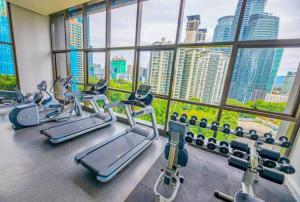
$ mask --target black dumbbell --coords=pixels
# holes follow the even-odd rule
[[[177,121],[177,119],[179,115],[177,112],[173,112],[173,114],[171,116],[171,120],[176,121]]]
[[[275,143],[275,139],[273,138],[271,133],[266,133],[264,134],[265,140],[264,142],[270,144],[274,144]]]
[[[221,141],[219,144],[219,149],[220,153],[227,154],[229,153],[229,143],[225,141]]]
[[[201,128],[206,128],[207,126],[207,122],[208,122],[206,118],[202,118],[199,125]]]
[[[205,138],[205,136],[201,134],[200,133],[197,137],[196,142],[195,140],[196,144],[196,145],[201,146],[203,146]]]
[[[276,166],[276,162],[273,161],[269,159],[264,159],[262,160],[263,162],[263,166],[270,168],[275,168]]]
[[[280,138],[279,136],[280,146],[286,148],[290,148],[292,144],[290,143],[292,142],[289,142],[287,137],[285,136],[281,136]]]
[[[217,142],[215,138],[213,137],[212,137],[208,139],[207,148],[211,150],[215,150],[216,148],[216,144]]]
[[[242,127],[237,127],[236,130],[236,135],[240,137],[243,137],[244,134],[243,129]]]
[[[218,124],[219,126],[218,122],[214,121],[213,121],[211,126],[211,130],[217,131],[218,129]]]
[[[187,121],[187,115],[186,114],[182,114],[179,120],[181,123],[186,123]]]
[[[223,127],[223,133],[228,134],[230,134],[231,130],[230,129],[230,125],[228,124],[224,124]]]
[[[188,132],[185,136],[185,141],[189,143],[192,143],[193,142],[194,136],[193,132]]]
[[[280,157],[278,161],[281,165],[280,164],[279,170],[287,174],[294,174],[295,172],[295,171],[294,167],[290,164],[290,160],[287,157],[283,156],[281,157]]]
[[[249,131],[250,139],[255,140],[255,141],[258,140],[259,136],[257,134],[256,130],[252,129],[250,130]]]
[[[189,121],[190,126],[191,125],[195,125],[197,121],[197,117],[196,116],[192,116],[190,120]]]
[[[247,153],[239,150],[234,150],[232,154],[234,156],[240,158],[245,158],[247,155]]]

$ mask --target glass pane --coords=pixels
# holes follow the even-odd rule
[[[72,8],[68,10],[69,14],[68,24],[69,38],[69,49],[82,49],[83,47],[83,24],[82,9],[76,8]]]
[[[135,42],[136,16],[137,8],[136,0],[112,0],[111,21],[111,46],[114,47],[128,46],[132,46],[136,43]]]
[[[13,46],[9,45],[0,44],[0,90],[13,90],[16,86],[17,85],[15,73],[14,64],[14,60],[13,56],[12,47]]]
[[[198,48],[180,48],[178,51],[176,60],[175,77],[173,96],[175,98],[194,101],[207,103],[212,104],[219,104],[221,99],[222,93],[231,51],[231,47],[218,47],[214,48],[200,47]]]
[[[131,91],[132,89],[133,66],[134,62],[134,51],[132,50],[119,50],[117,51],[111,51],[110,54],[110,79],[109,86],[113,88],[121,89]]]
[[[3,42],[11,42],[10,33],[10,28],[8,16],[7,9],[6,1],[4,0],[0,0],[0,41]]]
[[[171,116],[174,112],[176,112],[181,116],[182,114],[186,114],[188,116],[188,120],[191,116],[195,116],[200,120],[205,117],[208,121],[208,123],[212,123],[211,122],[216,120],[218,111],[217,109],[207,107],[203,106],[188,104],[187,103],[175,102],[173,101],[171,104],[171,113],[170,111]],[[207,137],[209,137],[213,136],[213,132],[214,131],[201,128],[198,126],[190,126],[190,128],[189,129],[197,135],[200,133],[201,133]]]
[[[277,139],[281,136],[285,136],[288,132],[290,126],[290,122],[260,116],[242,113],[224,110],[223,109],[221,118],[220,125],[221,126],[226,123],[230,125],[230,128],[234,130],[238,126],[243,128],[243,131],[248,132],[253,129],[256,130],[258,135],[262,137],[266,133],[271,133],[273,138]],[[280,150],[281,148],[271,145],[265,145],[268,147],[272,147],[273,149]],[[254,141],[249,140],[249,142],[253,142]]]
[[[141,28],[141,45],[149,45],[151,44],[156,45],[160,45],[174,43],[175,41],[179,10],[180,0],[163,0],[165,1],[157,0],[152,0],[150,1],[143,1],[142,23]]]
[[[92,83],[98,83],[96,82],[100,79],[105,79],[105,53],[103,52],[89,52],[88,55],[88,63],[89,81],[87,82]]]
[[[57,53],[56,55],[55,53],[56,61],[56,65],[57,77],[65,78],[67,77],[67,73],[66,58],[67,60],[66,56],[66,53]]]
[[[69,54],[70,66],[70,74],[73,75],[74,82],[79,83],[84,83],[84,73],[83,56],[83,52],[81,51],[71,51],[71,52],[67,54]]]
[[[236,32],[231,32],[231,30],[235,30],[238,23],[234,21],[235,8],[239,0],[209,0],[211,1],[203,0],[190,0],[185,2],[184,15],[181,34],[181,43],[197,43],[210,42],[233,41]]]
[[[156,119],[157,124],[164,126],[166,120],[167,104],[168,103],[167,100],[155,98],[153,101],[152,105],[154,109],[155,113]],[[143,120],[151,122],[151,119],[149,115],[145,115],[137,118]]]
[[[109,102],[115,102],[123,100],[127,100],[129,98],[130,94],[128,93],[121,92],[117,91],[109,90],[107,95],[109,100],[111,101]],[[113,108],[113,111],[120,114],[126,114],[125,110],[123,106],[119,106],[121,107]]]
[[[158,94],[168,95],[169,94],[170,82],[173,60],[173,51],[141,51],[140,54],[139,74],[138,81],[140,83],[144,83],[148,84],[152,86],[152,92]]]
[[[274,112],[290,113],[295,101],[298,90],[300,78],[298,67],[299,69],[300,48],[256,48],[248,49],[244,48],[238,50],[238,54],[233,73],[227,104],[257,109]]]
[[[53,37],[52,41],[53,49],[56,50],[60,50],[65,49],[65,29],[64,14],[58,14],[60,15],[56,15],[53,17],[52,32],[52,37]]]
[[[88,12],[87,10],[88,18],[88,32],[87,30],[88,36],[88,47],[91,48],[101,48],[105,47],[106,27],[106,6],[105,1],[100,1],[102,2],[95,3],[88,5]]]
[[[300,30],[299,26],[300,22],[299,12],[300,2],[297,0],[269,0],[271,1],[264,0],[256,1],[247,1],[247,3],[243,20],[240,37],[240,40],[260,40],[277,39],[300,38]],[[236,14],[235,19],[237,20],[238,16]],[[239,9],[240,4],[237,8]]]

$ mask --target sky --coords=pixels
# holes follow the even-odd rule
[[[156,41],[159,41],[163,37],[174,43],[176,34],[179,6],[180,0],[151,0],[143,2],[143,6],[141,32],[141,45],[149,45]],[[212,42],[214,29],[217,24],[217,21],[220,17],[234,14],[238,0],[186,0],[180,41],[183,42],[185,33],[186,21],[186,16],[200,14],[201,23],[200,28],[208,28],[206,42]],[[300,38],[300,19],[299,14],[300,4],[300,0],[268,0],[266,7],[266,12],[271,13],[276,16],[280,17],[279,39]],[[136,4],[112,9],[112,22],[111,43],[113,47],[118,46],[130,46],[134,45],[135,29],[136,24],[135,20],[136,16]],[[105,41],[105,12],[94,14],[90,17],[91,42],[98,47],[104,47]],[[300,51],[296,48],[285,48],[278,74],[279,75],[284,75],[289,71],[296,71],[300,60]],[[130,57],[125,50],[121,54],[125,57]],[[148,64],[145,61],[142,65]]]

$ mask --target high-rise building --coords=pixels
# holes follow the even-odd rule
[[[275,79],[278,71],[282,56],[283,52],[283,48],[278,48],[275,50],[275,54],[273,64],[269,78],[267,86],[267,92],[270,93],[271,93],[274,87],[275,83]]]
[[[197,38],[198,30],[199,32],[200,20],[200,15],[190,15],[192,16],[187,16],[188,19],[186,27],[185,39],[184,42],[187,43],[195,43]]]
[[[257,48],[255,49],[241,49],[239,50],[233,73],[231,87],[229,94],[231,98],[244,102],[248,100],[252,100],[265,99],[266,93],[270,91],[270,87],[274,83],[275,75],[277,72],[280,62],[282,53],[278,50],[271,48]],[[279,18],[271,15],[264,12],[266,4],[266,0],[253,0],[247,2],[241,29],[240,40],[250,40],[273,39],[278,39],[279,22]],[[242,0],[239,0],[232,24],[231,35],[231,39],[233,39],[236,31],[236,27],[239,17]]]
[[[280,93],[282,95],[289,95],[291,89],[296,75],[296,72],[288,72],[284,80]]]
[[[160,94],[167,94],[169,93],[170,83],[171,72],[173,59],[173,52],[169,51],[165,51],[163,50],[161,51],[151,51],[150,57],[149,70],[149,83],[152,87],[152,91],[155,93]],[[154,43],[154,45],[160,45],[169,44],[172,42],[166,40],[165,38],[162,38],[162,40]]]
[[[218,23],[214,29],[213,42],[217,42],[230,41],[231,39],[231,33],[232,23],[234,16],[225,16],[218,19]]]
[[[139,67],[139,73],[138,71],[139,75],[138,81],[141,82],[146,82],[148,74],[148,69],[143,67]]]
[[[0,74],[9,75],[15,75],[13,58],[13,53],[11,45],[7,45],[1,44],[0,47]],[[6,2],[1,0],[0,1],[0,41],[5,42],[10,42],[10,30],[8,18],[7,13]]]
[[[78,18],[73,18],[69,20],[69,48],[74,51],[70,51],[70,52],[71,74],[76,78],[78,83],[84,83],[84,78],[83,57],[83,52],[80,51],[76,51],[76,49],[80,49],[84,46],[83,45],[82,18],[80,17],[76,17]],[[78,87],[73,87],[76,88]]]
[[[127,62],[126,58],[122,57],[121,57],[115,56],[117,57],[112,58],[111,65],[111,77],[112,79],[116,79],[118,78],[122,79],[126,78],[126,80],[128,80],[128,76],[124,76],[124,75],[128,75],[127,72]]]
[[[199,29],[196,35],[196,43],[201,43],[205,42],[206,39],[207,29],[205,28],[201,29]]]

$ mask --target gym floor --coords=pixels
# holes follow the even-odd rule
[[[110,137],[117,134],[121,130],[127,127],[125,124],[117,123],[112,126],[88,134],[67,142],[56,145],[51,144],[46,137],[39,134],[38,127],[45,127],[50,124],[14,131],[6,116],[0,113],[0,140],[1,144],[0,148],[1,158],[0,171],[1,169],[0,182],[0,201],[10,202],[27,201],[25,202],[46,201],[95,201],[108,202],[131,201],[145,201],[153,199],[153,190],[152,181],[156,180],[159,174],[159,168],[164,167],[166,163],[161,156],[167,138],[160,138],[156,141],[144,152],[135,160],[108,183],[101,183],[96,180],[95,176],[82,166],[75,165],[73,160],[75,155],[81,151]],[[186,180],[184,186],[177,197],[178,201],[217,201],[211,193],[215,187],[221,188],[225,187],[224,191],[232,192],[239,187],[242,174],[239,170],[226,166],[227,162],[226,158],[194,148],[189,148],[190,152],[190,165],[182,171],[190,174],[185,174]],[[285,186],[273,185],[273,183],[264,184],[267,185],[263,188],[273,189],[286,197],[289,201],[293,201],[291,194]],[[189,187],[188,178],[199,180],[190,180],[193,188]],[[206,174],[205,180],[201,178],[202,174]],[[259,190],[257,194],[265,192],[263,190]],[[210,186],[205,186],[207,182]],[[185,199],[186,195],[191,195]]]

